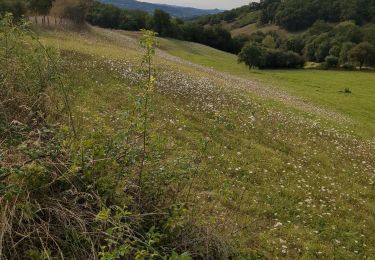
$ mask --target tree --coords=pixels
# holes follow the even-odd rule
[[[368,42],[375,46],[375,24],[370,24],[366,26],[365,26],[362,31],[363,33],[363,40]],[[375,20],[375,17],[374,18]]]
[[[295,0],[291,0],[287,1],[283,1],[280,5],[276,14],[276,23],[289,30],[295,31],[305,29],[309,27],[319,18],[318,15],[319,5],[317,1]]]
[[[307,43],[304,49],[304,54],[305,58],[309,61],[316,61],[316,57],[315,54],[317,49],[317,45],[314,41]]]
[[[249,41],[261,44],[262,42],[266,36],[262,31],[257,31],[253,33],[252,33],[249,38]]]
[[[251,69],[257,67],[257,68],[261,68],[264,66],[265,62],[265,50],[261,47],[257,45],[253,44],[247,44],[247,46],[246,44],[240,53],[239,52],[238,59],[239,63],[244,63]]]
[[[91,23],[91,24],[98,25],[105,28],[118,28],[120,23],[120,19],[121,13],[122,10],[112,5],[106,5],[99,2],[95,2],[91,8],[87,17],[87,21]]]
[[[271,35],[268,35],[263,39],[262,44],[266,47],[271,49],[275,49],[276,47],[276,43],[274,39]]]
[[[332,56],[338,57],[340,56],[340,52],[341,50],[340,46],[336,45],[335,45],[329,50],[329,54]]]
[[[359,66],[361,70],[364,65],[375,65],[375,47],[366,41],[355,46],[349,53],[349,60],[359,65]]]
[[[220,26],[216,25],[215,27],[204,29],[204,33],[206,40],[204,43],[215,48],[227,51],[231,51],[232,47],[232,38],[230,32]]]
[[[84,24],[92,1],[90,0],[55,0],[52,7],[51,13],[57,17],[69,19],[70,20],[76,24],[80,25]]]
[[[51,9],[53,2],[53,0],[28,0],[30,11],[31,9],[35,16],[35,20],[37,23],[37,19],[36,16],[41,15],[43,16],[43,18],[42,22],[45,23],[45,18],[49,13]]]
[[[22,16],[26,14],[26,7],[23,1],[21,0],[0,0],[0,15],[2,15],[8,12],[13,14],[13,18],[16,20],[19,20]]]
[[[158,33],[161,36],[170,36],[171,28],[172,28],[171,19],[170,15],[162,10],[157,9],[154,11],[153,20],[153,27],[154,31]]]
[[[289,51],[285,52],[281,50],[277,50],[270,49],[266,50],[265,57],[264,68],[270,68],[274,69],[281,68],[302,68],[305,62],[303,58],[299,55],[296,53]]]
[[[352,21],[345,21],[335,26],[332,32],[332,36],[333,35],[335,40],[339,42],[343,42],[350,41],[356,43],[360,43],[362,40],[363,36],[361,31],[359,27]]]
[[[288,51],[292,51],[296,53],[302,54],[302,52],[305,46],[305,44],[302,38],[298,36],[294,36],[296,37],[292,37],[288,38],[288,39],[285,44],[286,44],[286,48]]]
[[[346,20],[354,20],[359,21],[360,19],[358,16],[358,1],[356,0],[346,0],[344,1],[340,1],[341,20],[345,21]]]
[[[339,57],[339,63],[343,65],[348,62],[349,58],[349,53],[351,50],[355,45],[354,43],[350,42],[345,42],[344,44],[343,42],[341,49]]]
[[[244,34],[239,34],[241,35],[234,36],[232,39],[232,52],[236,54],[237,54],[241,51],[245,44],[249,41],[249,37],[248,36]]]
[[[258,23],[261,25],[268,24],[274,22],[274,20],[277,10],[279,6],[279,3],[280,2],[271,0],[266,3],[264,7],[260,13],[258,20]]]
[[[331,48],[329,41],[322,41],[318,46],[315,55],[316,60],[319,62],[323,62],[328,55]]]
[[[332,26],[326,22],[322,20],[318,20],[308,29],[308,33],[311,35],[320,35],[320,34],[328,32],[332,30]]]

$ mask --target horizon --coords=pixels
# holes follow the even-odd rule
[[[204,1],[198,0],[140,0],[138,1],[144,2],[160,4],[165,4],[178,6],[189,7],[197,8],[202,9],[216,9],[227,10],[239,7],[245,5],[249,4],[252,0],[233,0],[229,1],[225,0],[208,0]]]

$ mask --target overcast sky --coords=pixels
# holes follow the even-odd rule
[[[251,0],[139,0],[143,2],[158,3],[170,4],[174,5],[185,6],[200,8],[209,9],[219,8],[217,9],[230,9],[244,5],[248,4]]]

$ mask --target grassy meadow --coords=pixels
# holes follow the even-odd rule
[[[374,257],[375,209],[375,147],[372,139],[375,135],[375,89],[373,85],[375,74],[362,72],[310,71],[249,71],[245,66],[237,64],[235,56],[195,44],[160,38],[160,49],[187,62],[160,53],[156,56],[157,78],[156,92],[153,97],[150,133],[150,146],[162,147],[164,152],[149,159],[146,165],[149,173],[159,177],[157,184],[169,188],[171,201],[181,199],[189,205],[186,217],[205,227],[207,253],[213,247],[224,260],[233,250],[238,259],[268,258],[309,259],[370,259]],[[137,35],[95,28],[83,33],[56,31],[40,31],[41,41],[46,45],[60,50],[69,78],[73,112],[79,134],[91,142],[104,136],[116,136],[127,129],[134,118],[135,105],[141,77],[138,72],[141,56],[137,41]],[[275,103],[272,96],[261,98],[240,84],[247,82],[282,90],[291,95],[301,97],[304,103],[339,113],[350,118],[349,127],[338,121],[321,118],[319,112],[312,116],[287,102],[281,105],[269,105]],[[223,72],[242,79],[234,82],[223,76]],[[352,94],[340,93],[345,88],[350,88]],[[203,70],[193,64],[202,65],[213,70]]]
[[[214,49],[198,44],[175,40],[171,39],[167,40],[161,39],[160,48],[174,55],[195,63],[212,68],[216,70],[243,77],[253,81],[258,81],[268,86],[284,90],[291,94],[302,98],[309,102],[317,105],[337,112],[347,116],[352,120],[350,127],[355,134],[369,138],[375,137],[375,87],[374,89],[375,76],[375,72],[345,71],[301,70],[249,70],[245,65],[237,63],[237,56]],[[351,94],[345,93],[345,89],[349,89],[352,93]]]

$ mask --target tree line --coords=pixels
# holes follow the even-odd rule
[[[35,16],[35,22],[38,22],[37,16],[42,16],[42,23],[49,23],[49,15],[57,18],[64,19],[68,19],[72,21],[76,24],[84,24],[86,19],[90,6],[91,8],[92,0],[0,0],[0,15],[7,12],[12,13],[15,19],[19,19],[24,16],[29,15]]]
[[[249,36],[244,36],[247,40],[246,44],[239,55],[239,61],[244,63],[250,67],[267,68],[297,68],[302,67],[306,61],[320,64],[320,69],[337,68],[352,69],[356,67],[363,68],[365,65],[370,67],[375,65],[375,24],[368,24],[364,26],[359,26],[353,21],[345,21],[335,25],[321,20],[314,23],[306,32],[286,38],[282,37],[276,32],[272,32],[264,33],[259,31],[254,33]]]
[[[156,10],[151,14],[137,10],[125,10],[109,4],[104,4],[97,1],[85,0],[0,0],[0,13],[8,12],[12,12],[15,17],[20,17],[28,12],[32,15],[45,17],[41,21],[49,23],[49,17],[45,18],[48,15],[58,18],[66,18],[78,24],[82,24],[86,21],[93,25],[105,28],[119,29],[135,31],[146,29],[155,31],[160,36],[195,42],[203,44],[225,51],[237,54],[242,49],[244,42],[242,37],[232,37],[230,32],[219,25],[208,27],[203,26],[196,22],[186,21],[176,18],[161,10]]]
[[[262,0],[258,3],[254,1],[248,5],[218,14],[201,17],[196,21],[203,26],[214,26],[225,22],[235,27],[239,24],[243,26],[254,22],[259,26],[275,24],[289,31],[299,31],[298,35],[287,38],[279,36],[277,32],[264,33],[257,32],[249,36],[245,35],[236,37],[246,43],[239,55],[239,61],[246,63],[249,67],[268,68],[298,68],[303,67],[305,62],[312,62],[319,63],[321,68],[354,68],[374,65],[375,47],[375,0]]]
[[[375,0],[310,0],[261,0],[259,3],[253,2],[248,5],[235,9],[226,11],[222,13],[202,17],[198,19],[199,23],[212,25],[219,24],[223,21],[232,22],[242,16],[251,12],[256,12],[258,17],[257,21],[259,25],[272,24],[276,24],[290,31],[297,31],[307,29],[319,20],[333,23],[337,23],[349,20],[353,20],[360,25],[367,23],[371,23],[375,22]]]
[[[258,3],[253,2],[248,5],[221,13],[199,18],[198,23],[205,26],[213,26],[225,22],[231,24],[233,28],[239,23],[243,26],[254,22],[259,26],[275,24],[287,30],[300,33],[289,37],[282,37],[276,32],[265,33],[257,32],[249,36],[245,35],[239,36],[246,43],[239,55],[239,61],[244,63],[250,67],[267,68],[298,68],[303,67],[305,62],[311,62],[318,63],[320,68],[341,68],[352,69],[356,67],[373,66],[375,62],[375,7],[375,0],[262,0]]]
[[[95,1],[90,9],[86,20],[91,24],[106,28],[111,28],[135,31],[143,29],[153,30],[160,36],[195,42],[203,44],[225,51],[233,53],[239,53],[244,44],[241,38],[232,38],[231,33],[227,30],[218,25],[210,27],[206,27],[196,22],[190,21],[184,21],[178,18],[173,17],[167,13],[161,10],[156,10],[151,14],[142,11],[121,9],[115,6],[109,4],[105,4]]]
[[[169,37],[204,44],[228,52],[239,54],[239,61],[246,63],[249,67],[268,68],[303,68],[305,61],[319,63],[322,68],[349,68],[369,66],[373,66],[375,62],[375,25],[369,23],[363,24],[374,19],[373,13],[375,0],[370,0],[365,8],[362,0],[349,0],[344,3],[332,0],[327,0],[323,3],[319,0],[313,1],[307,0],[302,2],[298,0],[265,0],[216,15],[204,17],[196,21],[185,21],[172,17],[167,13],[161,10],[156,10],[151,14],[142,11],[126,10],[111,5],[89,0],[0,0],[0,13],[5,11],[12,12],[17,18],[27,13],[44,17],[50,15],[55,17],[68,19],[78,24],[83,24],[86,20],[91,24],[107,28],[130,30],[134,31],[144,29],[154,30],[162,37]],[[264,23],[279,22],[281,18],[292,22],[302,28],[308,26],[308,30],[303,33],[287,38],[282,37],[276,32],[263,33],[257,32],[250,35],[241,35],[232,37],[230,32],[217,23],[209,26],[203,24],[214,17],[230,21],[245,11],[259,13],[259,22]],[[339,23],[332,23],[332,21],[340,20],[352,18],[355,20],[346,20]],[[309,24],[317,17],[321,17],[324,19],[315,21],[310,27]],[[296,8],[295,10],[289,9],[288,13],[282,13],[285,8]],[[296,29],[295,27],[285,26],[289,29]],[[309,12],[311,20],[307,21]],[[298,16],[301,12],[307,15]],[[307,12],[304,12],[297,8],[301,8]],[[264,18],[266,14],[270,19]],[[316,4],[321,2],[321,6]],[[319,9],[324,8],[324,12]]]

